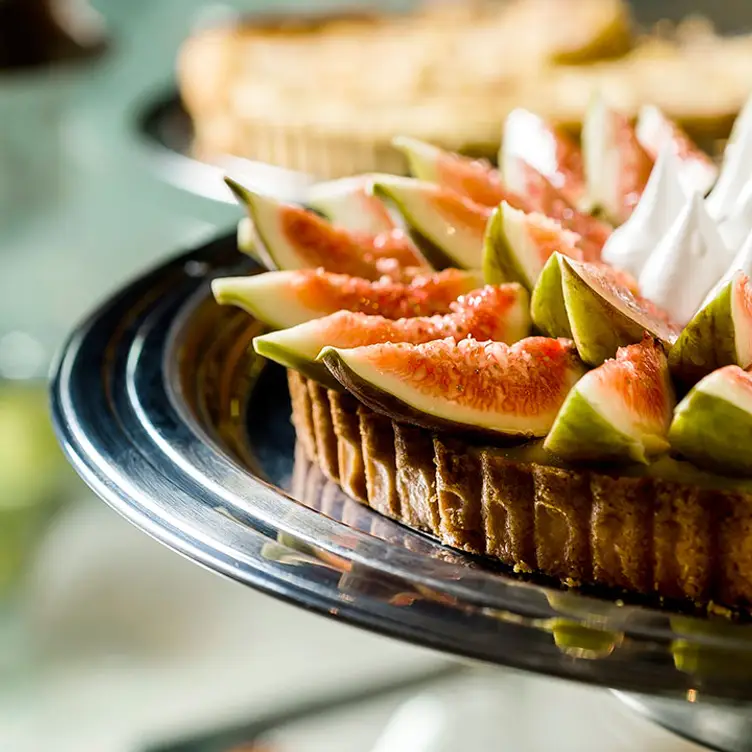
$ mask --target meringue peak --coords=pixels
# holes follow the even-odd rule
[[[667,311],[675,322],[683,326],[692,318],[717,280],[724,275],[730,262],[730,254],[723,241],[717,226],[707,209],[701,193],[694,193],[656,248],[640,274],[639,283],[641,294]]]
[[[629,272],[636,277],[640,275],[652,252],[669,231],[686,204],[687,196],[681,184],[678,161],[671,144],[665,144],[660,152],[643,194],[632,215],[623,225],[614,230],[603,248],[602,259],[611,265]]]
[[[725,150],[723,162],[717,183],[709,195],[707,201],[707,208],[711,215],[717,219],[722,219],[726,218],[734,206],[738,197],[742,193],[752,171],[752,97],[750,97],[735,122],[727,145]]]

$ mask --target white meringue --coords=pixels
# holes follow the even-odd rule
[[[752,278],[752,231],[744,242],[721,278],[712,288],[701,305],[701,308],[708,304],[716,295],[720,289],[730,281],[738,271],[744,272],[747,276]]]
[[[710,214],[718,220],[724,219],[732,211],[752,173],[752,97],[750,97],[737,119],[726,147],[721,171],[717,183],[707,198],[707,207]]]
[[[695,192],[671,228],[661,241],[648,261],[639,277],[639,285],[641,294],[664,309],[678,325],[686,325],[696,312],[715,283],[724,275],[732,258],[721,237],[716,224],[707,211],[701,194]]]
[[[631,217],[611,234],[602,251],[602,259],[609,264],[629,272],[635,277],[639,276],[653,251],[670,229],[686,204],[687,198],[680,181],[678,161],[669,143],[661,150],[644,192]]]
[[[720,222],[719,229],[727,247],[733,250],[739,249],[752,230],[752,180],[749,180],[743,190],[728,216]]]

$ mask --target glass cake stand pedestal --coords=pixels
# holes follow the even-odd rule
[[[248,344],[260,326],[238,311],[215,305],[208,286],[212,277],[255,270],[251,261],[237,253],[234,235],[182,255],[131,283],[76,329],[59,358],[52,386],[52,408],[58,436],[72,464],[98,495],[139,528],[171,548],[215,572],[292,603],[354,625],[463,658],[581,682],[618,691],[618,697],[650,719],[720,750],[752,750],[745,703],[752,698],[752,628],[610,594],[563,591],[543,580],[523,579],[480,559],[463,554],[381,516],[345,496],[296,450],[286,386],[281,370],[254,360]]]

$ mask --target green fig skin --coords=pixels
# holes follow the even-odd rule
[[[693,464],[711,471],[722,471],[728,474],[746,476],[752,475],[752,416],[748,412],[717,396],[704,393],[695,387],[678,406],[668,436],[671,447],[689,459]]]
[[[649,461],[642,445],[616,429],[596,411],[582,395],[574,389],[569,395],[544,443],[544,449],[567,461],[635,462],[647,465]]]
[[[532,288],[532,284],[524,272],[514,261],[514,256],[505,229],[503,209],[500,205],[493,212],[489,220],[484,238],[482,268],[484,280],[488,284],[500,284],[506,282],[518,282],[529,290]]]
[[[572,335],[581,359],[590,366],[597,367],[610,358],[614,357],[619,347],[640,342],[645,332],[644,327],[617,310],[582,280],[566,260],[562,259],[560,263],[563,295]]]
[[[562,289],[561,256],[555,252],[546,263],[533,290],[531,300],[531,318],[536,328],[547,336],[556,338],[561,337],[573,339],[572,330],[570,326]]]
[[[373,195],[395,206],[409,228],[410,237],[433,269],[439,271],[452,267],[462,269],[478,269],[481,263],[480,248],[469,254],[454,253],[442,247],[419,229],[417,219],[400,197],[395,189],[386,182],[377,182],[372,183],[371,190]]]
[[[320,362],[316,360],[317,353],[312,353],[309,359],[298,354],[274,341],[273,334],[254,338],[253,346],[256,353],[283,366],[297,371],[308,378],[313,380],[329,389],[337,391],[343,391],[342,385],[335,379],[327,368]]]
[[[735,328],[733,323],[731,293],[733,282],[729,281],[710,302],[698,312],[686,326],[669,352],[669,367],[674,378],[686,387],[692,386],[714,370],[727,365],[736,365]]]

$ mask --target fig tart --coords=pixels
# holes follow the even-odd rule
[[[304,171],[323,179],[374,171],[400,173],[407,167],[401,154],[390,146],[391,139],[400,133],[476,156],[494,157],[499,144],[499,124],[514,107],[523,106],[577,132],[588,97],[597,86],[614,93],[622,110],[635,116],[641,101],[662,101],[666,112],[685,126],[709,138],[724,137],[748,90],[752,37],[720,38],[711,31],[682,31],[669,35],[643,35],[634,30],[626,0],[464,0],[453,3],[432,3],[410,15],[366,14],[265,17],[249,17],[238,23],[200,29],[183,44],[176,69],[182,101],[194,124],[196,156],[209,161],[228,153]]]
[[[371,175],[319,184],[308,207],[284,204],[227,181],[247,211],[240,246],[270,271],[213,281],[217,302],[239,306],[270,327],[253,341],[256,353],[286,367],[299,450],[350,496],[379,512],[470,553],[495,559],[518,572],[546,575],[568,586],[596,585],[627,593],[741,610],[752,608],[752,372],[752,182],[752,103],[738,115],[722,164],[705,155],[675,121],[651,103],[642,107],[636,122],[599,96],[587,108],[581,144],[539,114],[517,108],[505,121],[498,169],[409,137],[394,140],[411,167],[412,177]]]

